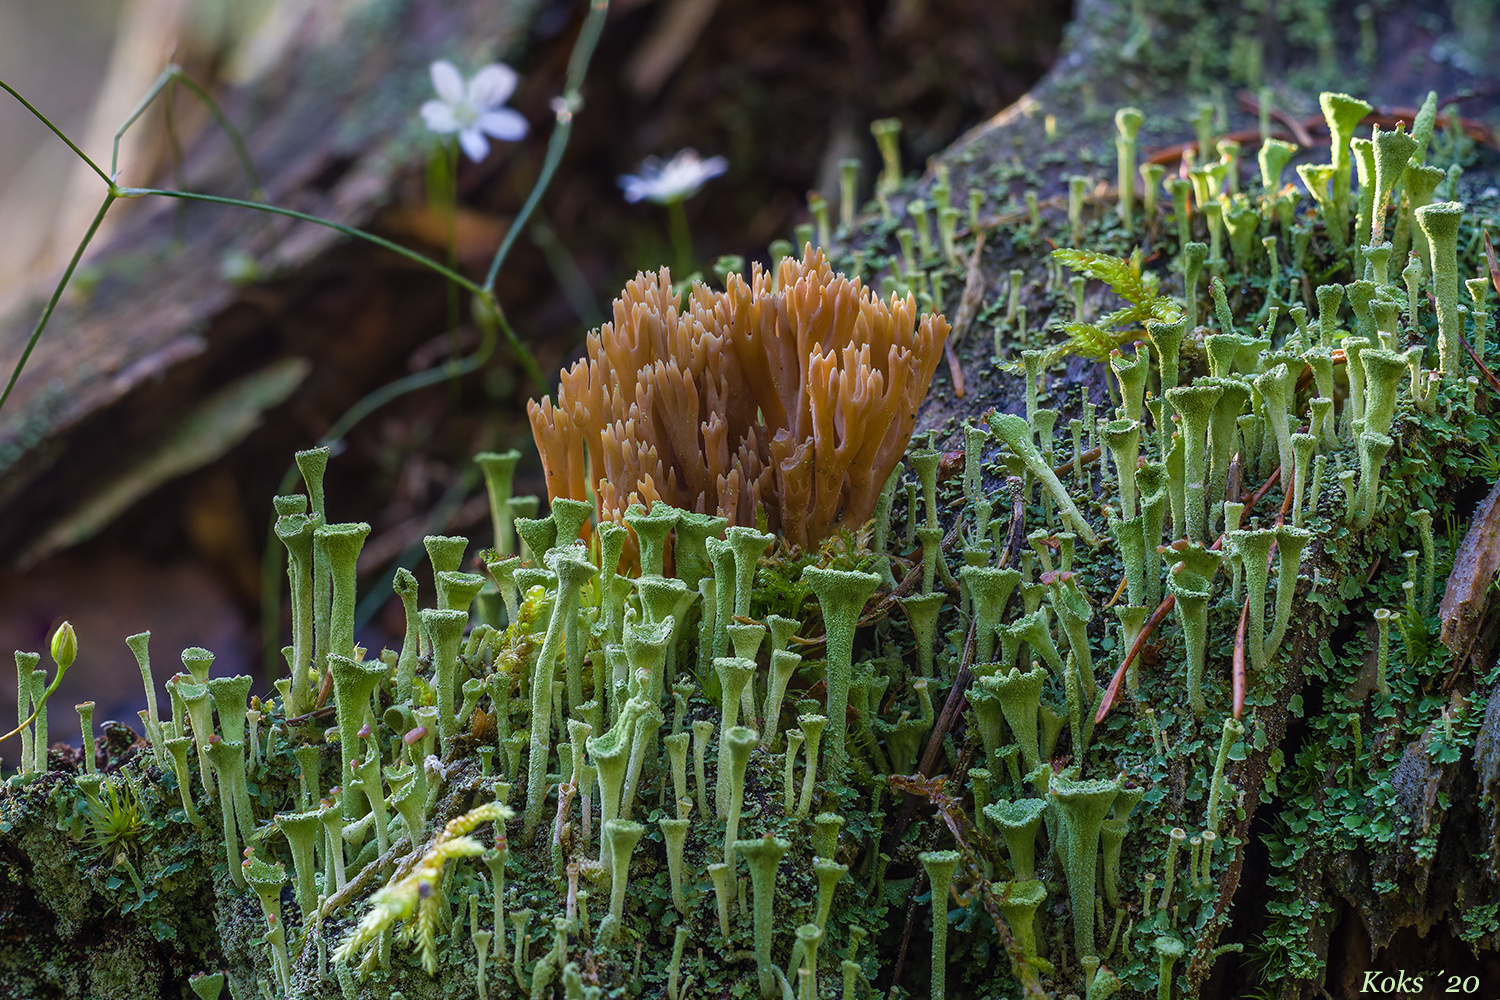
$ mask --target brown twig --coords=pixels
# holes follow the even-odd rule
[[[1269,117],[1287,129],[1297,143],[1305,149],[1315,144],[1313,137],[1302,122],[1273,105],[1269,113]],[[1243,88],[1235,94],[1241,108],[1249,113],[1258,115],[1260,111],[1259,97],[1256,93]]]
[[[1235,637],[1232,665],[1233,717],[1239,719],[1243,709],[1246,690],[1246,636],[1250,603],[1247,595],[1238,624]]]
[[[1101,448],[1097,447],[1081,453],[1079,461],[1083,465],[1089,465],[1101,458]],[[1073,468],[1073,462],[1069,461],[1053,468],[1054,474],[1060,477],[1071,475]]]

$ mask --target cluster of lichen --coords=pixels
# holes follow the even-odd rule
[[[1364,844],[1431,853],[1435,830],[1404,836],[1390,816],[1393,753],[1424,732],[1439,763],[1471,743],[1478,713],[1443,696],[1431,593],[1443,558],[1432,515],[1479,459],[1463,437],[1490,433],[1459,339],[1485,351],[1484,286],[1468,284],[1476,308],[1467,324],[1456,287],[1475,262],[1473,222],[1424,184],[1431,106],[1413,130],[1353,136],[1366,105],[1327,94],[1332,163],[1297,167],[1311,201],[1280,182],[1295,149],[1265,143],[1260,187],[1241,193],[1237,150],[1206,139],[1181,179],[1142,169],[1146,197],[1135,199],[1137,112],[1119,115],[1121,199],[1095,220],[1081,184],[1061,226],[1093,247],[1056,256],[1083,274],[1067,292],[1053,269],[1068,344],[1105,352],[1113,399],[1067,413],[1043,407],[1039,381],[1059,352],[1039,350],[1014,290],[986,308],[1000,350],[1020,346],[1026,411],[963,426],[958,476],[929,437],[885,483],[872,525],[804,553],[772,535],[659,503],[595,525],[591,501],[510,496],[517,453],[479,456],[491,496],[495,544],[465,570],[466,539],[427,538],[436,606],[424,608],[415,575],[397,573],[406,641],[372,658],[354,644],[354,568],[369,526],[329,523],[321,492],[327,451],[299,454],[307,495],[276,498],[292,593],[292,641],[276,696],[249,699],[250,678],[210,678],[211,653],[188,649],[161,717],[144,634],[132,638],[149,697],[139,748],[59,782],[46,761],[46,672],[18,653],[24,739],[20,772],[0,798],[0,837],[48,823],[71,831],[92,890],[124,914],[154,912],[157,889],[188,873],[215,896],[226,974],[194,981],[201,994],[312,996],[477,989],[479,995],[861,997],[905,995],[1193,995],[1229,944],[1221,944],[1255,801],[1279,795],[1271,926],[1255,945],[1276,976],[1316,976],[1315,957],[1288,953],[1319,913],[1293,886],[1299,857]],[[896,223],[900,162],[891,162],[878,198],[900,254],[851,259],[937,306],[954,296],[986,193],[970,194],[967,238],[945,175]],[[1308,720],[1318,734],[1289,762],[1275,745],[1307,682],[1337,692]],[[1332,649],[1333,628],[1360,624],[1377,603],[1374,690],[1354,695],[1364,648]],[[1049,217],[1033,207],[992,237],[1032,246]],[[1087,316],[1085,276],[1119,291],[1126,304],[1104,317]],[[232,914],[258,905],[257,942],[230,948]],[[932,970],[896,957],[932,919]],[[1110,250],[1123,239],[1167,250],[1155,269]],[[1395,283],[1385,228],[1414,248]],[[1262,788],[1245,786],[1238,761],[1266,759]],[[1369,560],[1410,549],[1395,571],[1367,575]],[[1493,916],[1474,900],[1475,940]],[[627,540],[639,554],[638,574],[624,575]]]

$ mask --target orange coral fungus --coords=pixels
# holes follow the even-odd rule
[[[528,409],[551,497],[587,498],[592,485],[601,518],[620,520],[629,503],[663,501],[688,511],[725,516],[731,524],[755,525],[758,510],[789,543],[806,548],[840,527],[857,527],[872,516],[879,492],[905,449],[950,328],[942,315],[919,316],[912,296],[880,301],[858,281],[834,273],[820,251],[809,250],[803,260],[783,259],[776,284],[757,264],[748,280],[732,274],[722,294],[695,283],[683,308],[665,267],[655,275],[637,274],[614,304],[614,320],[587,337],[587,356],[561,375],[557,401],[530,402]]]

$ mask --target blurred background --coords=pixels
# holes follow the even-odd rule
[[[98,718],[133,722],[144,697],[123,636],[150,628],[158,681],[174,673],[181,648],[200,644],[218,653],[215,674],[253,672],[264,687],[264,651],[286,642],[281,619],[262,629],[263,561],[271,503],[296,449],[312,446],[365,392],[473,349],[479,338],[441,281],[386,252],[238,210],[144,199],[116,205],[0,422],[0,649],[44,650],[52,627],[70,618],[80,634],[80,656],[50,712],[54,739],[77,739],[73,702],[94,698]],[[725,253],[766,262],[769,244],[808,220],[808,192],[822,192],[837,220],[840,160],[861,159],[859,199],[868,198],[879,161],[870,121],[897,117],[907,171],[1018,99],[1053,63],[1072,7],[1066,0],[614,0],[584,90],[584,104],[560,170],[500,276],[499,301],[549,377],[577,354],[626,278],[675,260],[663,207],[624,202],[617,179],[646,159],[691,147],[730,166],[686,204],[695,264],[705,273]],[[531,135],[458,167],[454,254],[464,273],[480,275],[538,174],[584,6],[575,2],[487,4],[373,0],[0,0],[0,79],[16,88],[99,162],[107,164],[114,132],[170,60],[216,95],[245,135],[269,200],[375,231],[438,257],[445,252],[446,222],[432,195],[444,182],[433,136],[422,129],[416,108],[432,95],[428,63],[448,57],[468,73],[498,57],[521,73],[511,104],[529,120]],[[523,403],[538,392],[503,345],[481,370],[393,401],[356,426],[329,466],[329,518],[373,525],[361,563],[366,645],[400,644],[400,604],[384,600],[396,561],[414,562],[424,533],[468,534],[474,552],[490,543],[486,502],[468,459],[476,450],[519,447],[525,454],[517,492],[543,492]],[[0,97],[0,361],[8,375],[40,308],[102,198],[102,182],[12,98]],[[200,105],[181,89],[145,112],[120,145],[121,180],[243,197],[251,193],[226,141]],[[270,391],[255,376],[291,356],[308,362],[294,389]],[[14,713],[15,675],[0,669],[0,719]]]

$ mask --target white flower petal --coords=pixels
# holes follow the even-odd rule
[[[715,156],[700,162],[698,176],[702,182],[727,172],[728,166],[726,158],[722,156]]]
[[[650,189],[650,184],[646,179],[636,175],[622,175],[616,179],[624,193],[625,200],[629,203],[636,203],[646,198]]]
[[[517,72],[504,63],[494,63],[481,68],[468,83],[468,100],[475,109],[481,111],[499,107],[505,103],[514,92],[517,82]]]
[[[431,64],[430,71],[434,88],[441,99],[448,104],[457,105],[465,102],[465,89],[462,75],[454,64],[444,59],[438,59]]]
[[[477,127],[465,128],[459,135],[459,142],[465,153],[473,162],[477,163],[483,161],[489,153],[489,144],[483,133]]]
[[[452,106],[440,100],[429,100],[421,106],[420,112],[427,128],[431,131],[443,134],[448,134],[458,131],[459,127]]]
[[[529,126],[525,118],[517,112],[508,108],[499,109],[485,112],[477,119],[475,127],[493,137],[504,141],[517,142],[527,134]]]

